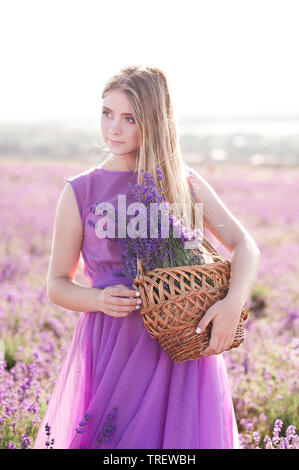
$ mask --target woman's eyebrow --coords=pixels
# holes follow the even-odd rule
[[[130,113],[122,113],[122,115],[128,115],[132,116],[134,114]],[[105,106],[103,106],[103,109],[107,109],[109,111],[114,112],[112,110]]]

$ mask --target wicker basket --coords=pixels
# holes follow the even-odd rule
[[[144,323],[145,327],[152,338],[158,341],[161,346],[174,362],[178,363],[199,358],[206,355],[201,352],[208,346],[211,335],[212,321],[202,333],[196,333],[196,327],[208,308],[213,304],[227,295],[229,284],[231,263],[218,254],[208,241],[204,237],[202,245],[208,252],[213,262],[201,265],[159,268],[145,272],[141,261],[137,257],[137,275],[132,285],[140,291],[142,302],[139,311]],[[229,349],[238,347],[244,340],[244,323],[248,315],[248,307],[246,301],[240,314],[240,321],[232,344]],[[201,281],[201,286],[197,283]]]

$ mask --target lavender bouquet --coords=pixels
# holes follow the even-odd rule
[[[137,257],[140,259],[145,271],[152,270],[156,268],[164,268],[178,266],[197,265],[205,263],[202,251],[198,248],[184,248],[185,241],[198,240],[199,230],[187,231],[182,222],[168,213],[169,229],[169,237],[162,237],[161,211],[158,211],[158,224],[156,237],[149,237],[147,231],[141,236],[134,238],[127,235],[125,238],[118,238],[113,239],[118,241],[121,247],[122,253],[123,269],[113,274],[116,277],[126,277],[132,284],[137,274]],[[169,207],[163,196],[164,191],[158,189],[152,176],[149,172],[142,170],[143,176],[143,183],[139,184],[128,183],[131,193],[146,207],[147,227],[150,226],[150,204],[153,203],[159,204],[164,203],[164,207]],[[159,166],[156,166],[158,179],[162,181],[162,174]],[[119,218],[117,212],[115,220],[117,231],[118,233],[118,222]],[[213,281],[207,280],[210,285],[214,286]],[[195,281],[201,286],[200,278]],[[178,285],[178,280],[174,282]],[[164,286],[165,290],[169,286]],[[188,284],[188,280],[184,281]]]

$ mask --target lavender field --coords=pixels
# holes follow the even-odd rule
[[[245,325],[245,342],[239,348],[223,353],[228,369],[242,448],[299,448],[299,349],[299,221],[298,217],[299,169],[217,166],[200,168],[193,165],[209,182],[232,212],[253,236],[262,253],[259,276],[249,300],[249,317]],[[1,217],[0,274],[0,448],[31,448],[61,365],[66,355],[80,313],[57,307],[49,302],[46,291],[46,280],[56,205],[64,184],[64,177],[73,175],[89,167],[46,163],[14,163],[3,160],[0,164],[0,213]],[[217,250],[229,258],[230,254],[212,237],[208,237]],[[87,286],[80,263],[76,280]],[[45,432],[45,443],[49,439]]]

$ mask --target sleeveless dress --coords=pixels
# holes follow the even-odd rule
[[[150,337],[137,310],[125,317],[119,318],[110,316],[102,312],[81,312],[65,359],[61,368],[33,445],[35,449],[47,448],[45,444],[47,440],[45,425],[50,426],[50,440],[54,438],[53,448],[70,449],[76,448],[137,449],[239,449],[238,432],[227,371],[222,354],[210,356],[177,364],[166,354],[157,341]],[[136,201],[128,188],[128,182],[137,182],[137,173],[130,171],[112,171],[95,167],[67,180],[73,188],[84,229],[84,234],[81,251],[84,262],[84,272],[91,287],[104,288],[108,286],[122,283],[130,288],[130,284],[114,277],[113,273],[122,269],[121,251],[117,241],[97,237],[96,223],[100,216],[94,212],[98,202],[109,202],[116,208],[119,194],[125,194],[127,206]]]

